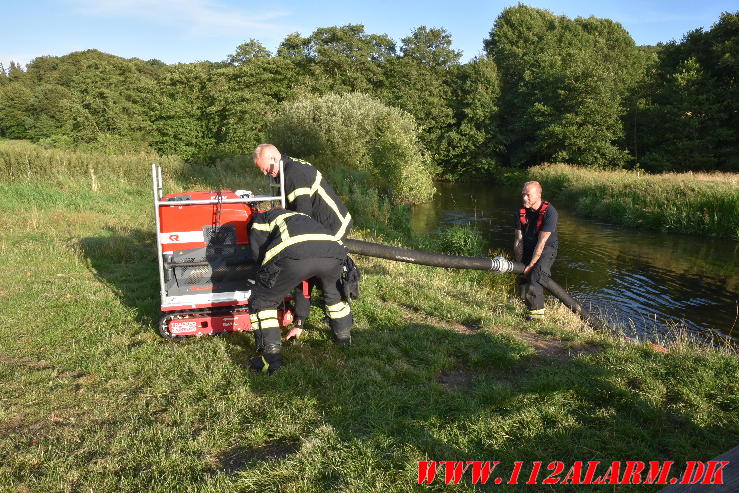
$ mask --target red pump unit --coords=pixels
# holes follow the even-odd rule
[[[161,167],[152,163],[152,184],[157,232],[157,242],[162,316],[159,325],[161,335],[170,340],[179,340],[185,337],[247,331],[251,330],[250,318],[246,307],[257,268],[249,247],[248,228],[260,202],[279,201],[285,205],[281,174],[280,193],[274,196],[254,196],[251,192],[219,190],[169,194],[162,196]],[[292,313],[287,307],[280,311],[281,326],[292,322]]]

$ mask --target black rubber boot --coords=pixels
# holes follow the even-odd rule
[[[351,343],[351,333],[349,329],[346,329],[339,332],[334,332],[334,339],[335,343],[339,346],[349,346]]]
[[[253,357],[249,360],[252,369],[258,372],[270,375],[274,374],[281,366],[281,353],[264,353],[264,354]]]

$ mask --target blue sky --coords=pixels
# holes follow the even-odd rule
[[[366,0],[362,1],[290,0],[256,1],[222,0],[6,0],[2,2],[3,21],[0,31],[0,61],[6,68],[11,59],[24,65],[36,56],[49,55],[59,56],[75,51],[93,48],[126,58],[159,59],[167,63],[222,60],[244,41],[254,37],[274,52],[281,40],[292,31],[307,35],[319,27],[350,24],[364,24],[366,32],[390,35],[397,43],[417,26],[444,27],[451,33],[454,48],[463,52],[463,62],[481,53],[483,39],[487,37],[495,19],[505,7],[515,5],[517,1],[440,1]],[[655,44],[681,38],[686,32],[699,27],[709,30],[722,11],[739,11],[736,0],[701,0],[643,1],[611,0],[594,1],[578,0],[530,0],[523,3],[569,17],[590,16],[609,18],[621,23],[638,44]]]

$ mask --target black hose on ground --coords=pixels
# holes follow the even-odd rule
[[[343,242],[351,253],[405,262],[438,267],[481,270],[485,270],[500,273],[523,273],[524,268],[523,264],[512,262],[502,257],[470,257],[432,253],[357,240],[348,239]]]
[[[498,273],[512,273],[519,274],[523,273],[525,266],[521,263],[508,260],[502,257],[470,257],[432,253],[357,240],[348,239],[343,241],[350,253],[404,262],[437,267],[465,269],[482,270]],[[546,280],[542,280],[542,285],[566,306],[585,321],[597,327],[603,327],[602,323],[587,311],[560,286],[550,278],[546,278]]]

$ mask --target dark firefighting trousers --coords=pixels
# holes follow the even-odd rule
[[[541,256],[536,264],[529,273],[527,278],[519,277],[519,294],[524,300],[530,312],[543,315],[544,303],[544,288],[541,281],[551,277],[551,269],[557,254],[557,249],[552,247],[546,246],[543,251]],[[524,257],[523,264],[529,264],[531,257],[527,258]]]
[[[294,303],[294,313],[296,321],[304,321],[309,315],[311,304],[311,298],[313,289],[316,284],[316,279],[309,279],[303,282],[302,282],[295,288],[293,293]]]
[[[249,307],[252,327],[254,331],[257,351],[262,353],[262,357],[252,358],[252,366],[262,371],[271,373],[281,366],[280,352],[281,348],[281,336],[277,309],[284,299],[303,279],[313,279],[321,288],[324,294],[326,313],[336,342],[340,344],[348,344],[350,340],[350,332],[353,322],[349,304],[342,300],[339,284],[342,270],[342,260],[333,258],[322,258],[300,259],[281,258],[258,270],[256,283],[249,300]]]
[[[317,279],[307,279],[296,287],[293,292],[295,321],[301,323],[308,318],[310,312],[312,292],[317,283]]]

